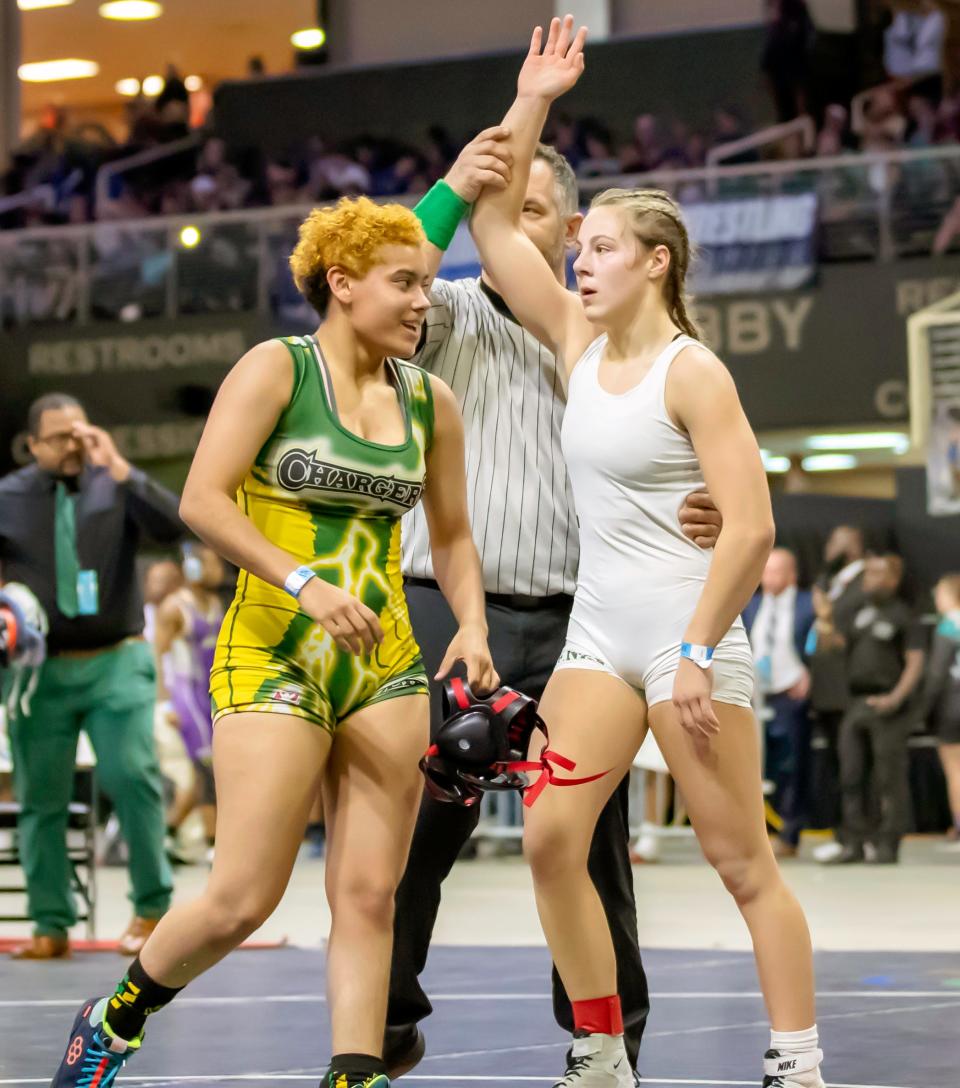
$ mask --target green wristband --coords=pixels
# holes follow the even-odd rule
[[[469,211],[470,205],[465,201],[443,180],[439,180],[417,204],[413,210],[420,220],[429,241],[439,249],[446,250],[453,238],[459,224]]]

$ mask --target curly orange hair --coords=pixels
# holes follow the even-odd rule
[[[419,245],[426,240],[420,221],[410,209],[398,204],[378,205],[366,197],[352,198],[343,197],[334,206],[314,209],[300,225],[298,242],[291,255],[289,263],[298,290],[321,316],[325,312],[330,293],[326,280],[327,271],[334,266],[341,266],[352,276],[363,278],[377,262],[380,249],[387,245]]]

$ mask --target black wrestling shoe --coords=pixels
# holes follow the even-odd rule
[[[872,858],[867,863],[875,865],[893,865],[899,863],[899,854],[898,847],[890,845],[880,845],[876,849]]]

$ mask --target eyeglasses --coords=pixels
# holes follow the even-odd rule
[[[36,441],[44,443],[52,448],[62,449],[72,442],[79,444],[81,440],[71,431],[65,431],[36,437]]]

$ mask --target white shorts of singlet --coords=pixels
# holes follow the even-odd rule
[[[576,669],[604,672],[621,680],[643,697],[649,707],[672,699],[674,682],[680,659],[680,642],[675,642],[651,653],[646,661],[618,661],[614,665],[576,624],[572,624],[555,670]],[[713,686],[711,700],[749,708],[753,706],[755,670],[750,646],[742,629],[734,629],[717,645],[712,661]]]

